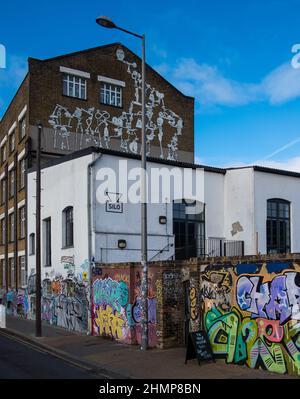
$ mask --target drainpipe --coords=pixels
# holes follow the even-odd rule
[[[87,333],[93,336],[93,327],[92,323],[93,319],[92,299],[92,262],[91,264],[92,256],[92,241],[94,230],[94,225],[92,216],[93,212],[92,205],[92,193],[91,191],[93,187],[92,180],[92,171],[93,167],[97,161],[102,157],[102,152],[97,154],[93,153],[93,160],[88,164],[87,169],[87,182],[88,186],[87,191],[87,197],[88,219],[88,250],[89,268],[89,272],[90,304],[90,309],[91,331]]]

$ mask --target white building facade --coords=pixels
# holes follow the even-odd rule
[[[173,200],[180,200],[172,185],[173,191],[167,199],[158,203],[148,203],[148,260],[155,261],[199,256],[242,255],[241,245],[233,251],[231,245],[243,243],[243,254],[248,255],[282,252],[300,252],[300,228],[297,221],[300,217],[300,174],[259,167],[250,167],[225,170],[186,164],[150,159],[148,163],[148,171],[155,169],[173,171],[190,169],[193,179],[201,179],[198,189],[198,202],[202,204],[201,213],[184,216],[186,204],[174,204]],[[42,262],[44,274],[62,272],[72,266],[84,270],[91,260],[97,263],[139,262],[140,258],[140,204],[124,200],[132,188],[122,180],[119,185],[111,185],[112,177],[109,173],[114,172],[117,179],[123,168],[127,168],[125,175],[129,176],[141,166],[139,158],[107,150],[87,149],[52,162],[42,170]],[[35,255],[32,248],[35,231],[35,172],[28,173],[28,272],[33,271],[35,267]],[[148,191],[152,191],[150,181]],[[198,176],[196,170],[202,171]]]

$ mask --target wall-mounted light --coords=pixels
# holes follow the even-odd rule
[[[127,244],[126,241],[127,240],[118,240],[118,248],[121,249],[125,249]]]
[[[167,224],[167,217],[165,216],[159,216],[159,223],[163,225]]]

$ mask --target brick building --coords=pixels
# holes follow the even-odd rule
[[[26,182],[26,170],[35,164],[37,126],[38,121],[44,126],[42,141],[42,162],[91,146],[101,147],[136,154],[140,153],[141,113],[141,59],[120,43],[112,44],[44,60],[28,58],[28,73],[0,122],[0,152],[1,158],[0,177],[1,183],[0,228],[0,287],[4,290],[20,288],[27,284],[26,246],[26,222],[27,202],[35,199],[27,197]],[[194,162],[194,99],[184,95],[147,65],[146,71],[147,151],[148,155],[163,159]]]

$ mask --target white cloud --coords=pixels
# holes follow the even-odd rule
[[[199,64],[192,58],[183,58],[177,61],[176,65],[172,68],[165,62],[158,66],[159,73],[167,74],[177,87],[186,94],[195,97],[201,105],[208,106],[240,106],[260,101],[267,101],[271,104],[275,105],[284,103],[294,99],[300,97],[300,69],[294,69],[290,63],[283,64],[273,70],[264,77],[260,82],[252,83],[242,82],[225,77],[217,67],[206,64]]]
[[[275,69],[264,78],[261,84],[262,91],[265,95],[271,104],[278,104],[283,103],[296,98],[300,96],[300,70],[292,67],[290,63],[286,63]]]
[[[236,81],[225,78],[217,68],[206,64],[199,64],[193,59],[181,59],[173,70],[173,76],[176,81],[176,86],[189,95],[196,97],[202,105],[227,105],[231,106],[247,104],[255,98],[256,94],[256,85],[242,84]]]

